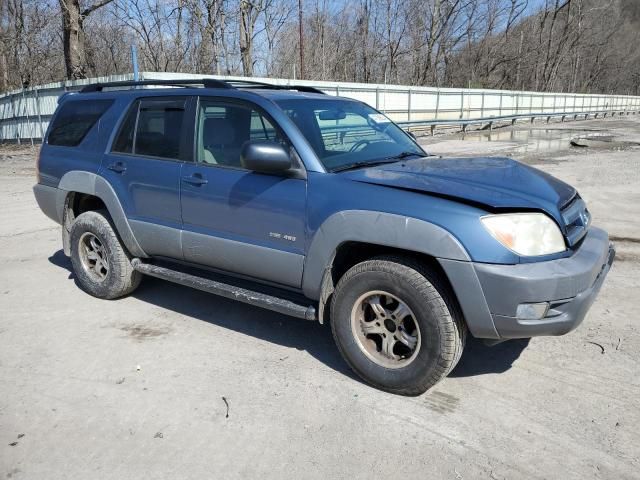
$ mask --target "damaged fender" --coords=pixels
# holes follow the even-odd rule
[[[324,307],[334,288],[331,278],[331,267],[336,250],[343,243],[353,241],[385,246],[423,253],[434,257],[469,262],[470,258],[465,249],[453,235],[441,227],[422,220],[394,214],[362,210],[348,210],[333,214],[324,221],[313,237],[306,257],[302,285],[303,292],[308,298],[319,299],[319,320],[323,321]]]

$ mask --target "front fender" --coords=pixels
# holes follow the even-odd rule
[[[355,241],[392,247],[426,254],[436,258],[443,268],[449,279],[471,333],[476,337],[495,339],[499,338],[470,257],[460,242],[449,232],[441,227],[422,220],[394,214],[357,210],[350,210],[334,214],[325,221],[317,231],[311,243],[305,263],[302,288],[306,296],[319,301],[318,317],[321,323],[325,321],[326,305],[334,289],[331,272],[331,267],[337,248],[344,242]]]
[[[462,245],[453,235],[443,228],[425,221],[401,215],[363,210],[349,210],[336,213],[327,218],[317,230],[311,242],[305,262],[302,288],[305,295],[313,299],[320,299],[321,295],[323,275],[337,249],[342,243],[353,241],[368,243],[423,253],[435,257],[463,261],[470,261],[470,257]]]

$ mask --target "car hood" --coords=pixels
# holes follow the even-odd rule
[[[491,210],[542,210],[555,218],[562,225],[560,211],[576,194],[576,190],[565,183],[539,170],[508,158],[454,158],[426,157],[346,172],[342,174],[355,181],[362,182],[427,193],[448,198],[458,199],[486,207]]]

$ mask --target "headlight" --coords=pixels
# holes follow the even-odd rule
[[[516,213],[512,214],[504,214],[488,215],[481,218],[481,222],[494,238],[507,248],[520,255],[527,256],[546,255],[564,251],[566,248],[563,236],[555,222],[545,214],[539,213]]]

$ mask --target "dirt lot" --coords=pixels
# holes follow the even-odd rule
[[[425,138],[428,149],[437,154],[510,154],[575,184],[591,207],[595,223],[608,229],[617,242],[619,257],[585,323],[569,336],[509,342],[490,348],[472,341],[457,369],[431,392],[415,399],[393,396],[365,386],[350,373],[332,343],[329,329],[148,278],[132,297],[112,302],[96,300],[76,288],[68,259],[62,254],[59,229],[38,210],[32,195],[34,151],[2,148],[0,157],[0,478],[58,479],[200,478],[448,478],[452,479],[555,478],[640,478],[640,331],[638,327],[640,280],[640,149],[626,142],[640,142],[640,118],[615,119],[535,126],[536,134],[505,134],[511,130],[494,131],[489,142],[486,133]],[[614,135],[614,140],[569,150],[567,137],[582,129]]]

